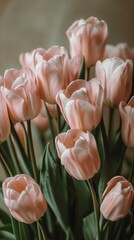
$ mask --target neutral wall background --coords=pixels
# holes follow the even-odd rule
[[[133,26],[134,20],[134,0],[0,0],[0,75],[2,75],[7,68],[13,67],[17,68],[20,67],[18,60],[19,54],[22,52],[29,51],[37,47],[43,47],[46,49],[56,44],[59,45],[63,45],[68,48],[69,44],[65,32],[74,21],[81,18],[87,18],[90,16],[95,16],[106,21],[109,28],[109,43],[116,44],[120,42],[127,42],[131,48],[134,44],[134,30]]]

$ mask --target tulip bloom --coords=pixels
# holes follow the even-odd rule
[[[65,168],[70,175],[79,180],[87,180],[91,178],[96,174],[100,167],[100,160],[95,139],[93,135],[89,132],[86,133],[81,131],[77,129],[71,129],[66,132],[67,133],[62,133],[57,136],[55,140],[56,144],[56,146],[59,158],[61,159],[61,163]]]
[[[74,22],[67,31],[66,33],[69,39],[70,43],[70,48],[71,56],[73,57],[78,55],[82,58],[84,55],[86,66],[89,67],[95,64],[97,60],[101,59],[103,55],[104,50],[108,35],[108,31],[107,24],[103,21],[101,21],[95,17],[91,17],[86,20],[82,19],[81,19]]]
[[[1,89],[0,90],[0,105],[1,103],[0,108],[0,143],[4,142],[8,137],[10,133],[11,129],[10,126],[10,122],[8,113],[7,106],[6,102],[2,94]]]
[[[124,177],[120,176],[116,176],[109,181],[105,190],[102,196],[102,201],[101,205],[100,210],[105,218],[111,221],[116,221],[126,216],[129,212],[130,211],[134,195],[134,192],[132,184],[125,179]]]
[[[7,178],[3,183],[2,187],[3,189],[5,205],[8,207],[11,214],[16,220],[29,224],[39,220],[44,214],[47,208],[47,204],[45,199],[44,199],[43,195],[39,186],[30,176],[23,174],[19,174],[15,176]]]
[[[79,57],[75,57],[71,59],[69,59],[67,51],[64,47],[54,46],[50,48],[47,51],[42,49],[36,49],[30,53],[22,54],[21,53],[20,60],[23,66],[29,65],[28,66],[35,72],[37,79],[38,91],[39,89],[40,96],[44,101],[49,103],[51,104],[55,104],[55,97],[59,90],[63,89],[61,88],[66,88],[70,82],[78,78],[79,69],[80,65],[80,59]]]
[[[134,63],[134,49],[129,48],[128,44],[126,43],[120,43],[116,45],[115,46],[110,44],[107,44],[105,47],[105,49],[103,59],[117,57],[121,58],[123,60],[131,59]]]
[[[122,101],[119,106],[120,116],[121,114],[122,126],[122,137],[125,144],[129,147],[130,147],[134,148],[134,95],[129,101],[127,105],[127,103]]]
[[[56,99],[57,103],[59,106],[62,113],[70,128],[75,128],[79,129],[83,131],[90,131],[98,125],[100,121],[102,116],[103,101],[104,93],[103,95],[103,90],[99,83],[98,79],[93,79],[88,82],[83,80],[76,80],[69,84],[69,85],[66,90],[62,90],[57,94]]]
[[[7,103],[9,111],[10,116],[13,121],[14,122],[28,120],[32,119],[37,116],[37,115],[40,111],[41,105],[41,100],[38,93],[37,89],[35,76],[33,72],[28,68],[25,68],[21,70],[10,69],[5,72],[4,77],[4,86],[2,87],[2,91]]]
[[[121,101],[127,101],[129,98],[131,93],[132,87],[133,68],[133,64],[132,61],[127,59],[126,61],[121,60],[123,59],[118,58],[114,57],[116,58],[109,58],[107,59],[102,62],[98,61],[96,64],[96,75],[99,80],[100,80],[103,87],[105,91],[105,104],[106,104],[111,107],[118,106]]]

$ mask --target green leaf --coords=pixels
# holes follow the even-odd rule
[[[0,231],[0,239],[3,240],[15,240],[15,238],[13,234],[7,231],[1,230]],[[19,240],[21,239],[16,239]]]
[[[2,182],[0,180],[0,201],[3,201],[3,195],[2,186]]]
[[[11,219],[13,231],[15,238],[15,240],[21,240],[19,228],[19,222],[16,220],[11,216]]]
[[[68,209],[68,198],[66,188],[67,190],[67,177],[66,173],[63,168],[60,169],[58,164],[55,161],[51,153],[48,144],[46,151],[44,155],[42,166],[42,170],[40,174],[40,179],[43,190],[44,195],[48,203],[48,204],[54,213],[56,217],[64,232],[66,233],[67,229],[68,224],[69,226]]]
[[[30,239],[30,230],[29,232],[30,228],[30,225],[25,225],[27,224],[18,222],[20,234],[21,239],[19,240],[25,240],[23,239],[28,240]]]
[[[83,232],[85,240],[96,240],[96,234],[97,236],[96,230],[96,226],[95,228],[96,224],[95,223],[94,212],[88,215],[88,216],[83,219]]]
[[[21,142],[13,125],[11,122],[11,131],[16,144],[19,155],[19,159],[22,166],[24,170],[25,174],[31,175],[32,177],[32,171],[30,162],[21,143]]]
[[[134,240],[134,235],[133,235],[130,240]]]
[[[115,176],[115,175],[119,175],[120,173],[120,172],[124,158],[124,156],[126,148],[125,144],[123,143],[122,136],[120,129],[120,127],[116,132],[114,136],[113,145],[112,143],[111,157],[112,161],[111,168],[111,178]],[[120,148],[120,152],[119,150]]]
[[[69,229],[71,228],[67,229],[66,240],[74,240],[74,237],[73,237],[71,229]],[[78,235],[77,234],[77,236],[78,236]]]
[[[0,220],[5,224],[6,224],[11,222],[11,220],[8,214],[2,209],[0,209]]]
[[[93,211],[92,198],[89,190],[85,181],[81,181],[74,179],[73,178],[73,182],[74,188],[73,186],[70,193],[70,203],[71,203],[70,210],[72,223],[74,236],[76,240],[79,235],[79,240],[83,240],[83,230],[82,226],[83,222],[83,218]],[[68,183],[69,185],[70,187],[70,183]],[[72,204],[71,202],[72,201]]]

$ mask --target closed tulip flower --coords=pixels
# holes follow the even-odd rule
[[[62,90],[57,94],[56,99],[57,103],[59,106],[62,113],[70,128],[75,128],[79,129],[83,131],[90,131],[98,125],[101,119],[102,115],[103,101],[104,97],[104,93],[102,88],[99,84],[99,83],[98,79],[93,79],[88,82],[83,80],[76,80],[69,84],[69,85],[66,90]]]
[[[109,58],[118,57],[124,60],[131,59],[134,63],[134,49],[129,47],[127,43],[118,43],[117,45],[113,45],[109,44],[106,45],[105,48],[103,59]]]
[[[7,178],[3,183],[3,187],[4,199],[6,206],[8,207],[11,214],[16,220],[29,224],[39,220],[44,214],[47,209],[47,204],[45,199],[44,198],[40,188],[38,184],[29,176],[24,174],[19,174],[21,175],[15,175],[17,176]]]
[[[64,47],[54,46],[46,50],[44,50],[40,48],[34,50],[30,53],[21,54],[20,59],[21,62],[23,66],[29,65],[28,66],[35,72],[37,79],[38,88],[40,95],[40,96],[44,101],[49,103],[51,104],[55,104],[55,97],[59,90],[63,89],[61,88],[66,88],[70,82],[78,78],[79,69],[80,65],[80,58],[77,56],[71,59],[70,60],[67,51]]]
[[[104,62],[98,61],[96,64],[96,74],[97,78],[101,81],[102,86],[104,87],[105,93],[105,104],[111,107],[118,106],[121,101],[127,101],[129,98],[131,93],[132,87],[133,67],[133,65],[132,60],[127,59],[126,62],[119,58],[115,57],[113,58],[109,58],[103,61]]]
[[[4,142],[8,137],[10,133],[11,129],[10,126],[10,122],[8,113],[7,106],[6,102],[2,94],[1,89],[0,91],[0,105],[1,103],[0,110],[0,143]]]
[[[56,146],[59,158],[61,159],[61,163],[65,168],[70,175],[79,180],[87,180],[91,178],[96,174],[100,167],[100,160],[99,156],[95,139],[93,135],[89,132],[86,133],[81,131],[77,129],[71,129],[66,132],[67,133],[62,133],[57,136],[55,142],[56,142]]]
[[[122,137],[124,141],[125,144],[129,147],[130,147],[134,148],[134,95],[129,101],[127,105],[127,103],[122,101],[119,106],[119,109],[122,122]]]
[[[116,221],[126,216],[129,212],[130,211],[134,195],[134,190],[132,184],[123,177],[121,176],[116,176],[109,181],[105,190],[102,196],[102,201],[101,205],[100,210],[105,218],[111,221]]]
[[[2,87],[2,91],[7,103],[9,111],[10,116],[13,121],[14,122],[28,120],[32,119],[37,116],[37,115],[40,111],[41,105],[41,100],[38,93],[37,88],[36,81],[34,73],[29,69],[31,68],[25,68],[21,70],[10,69],[5,72],[4,77],[4,86]]]
[[[29,67],[35,74],[36,72],[36,66],[39,62],[43,61],[45,53],[47,53],[45,52],[47,51],[42,48],[38,48],[31,51],[32,52],[21,53],[19,57],[20,63],[22,66],[23,67]]]
[[[70,43],[70,52],[72,57],[76,56],[85,57],[85,62],[87,67],[91,67],[90,66],[95,64],[97,60],[101,59],[102,55],[103,57],[104,50],[108,35],[108,31],[107,24],[103,21],[101,21],[95,17],[91,17],[86,20],[82,19],[81,19],[74,22],[67,31],[66,33],[69,39]]]

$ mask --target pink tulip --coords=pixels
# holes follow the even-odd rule
[[[51,104],[55,104],[55,97],[59,90],[63,89],[61,88],[66,88],[69,83],[74,80],[78,78],[79,69],[80,65],[80,59],[79,57],[75,57],[71,59],[69,59],[67,51],[64,47],[54,46],[50,48],[47,51],[39,48],[30,53],[23,54],[20,56],[20,60],[23,66],[24,66],[28,65],[35,73],[37,78],[37,82],[40,95],[42,99]]]
[[[61,159],[61,163],[65,168],[70,175],[79,180],[87,180],[91,178],[96,174],[100,167],[100,160],[99,156],[95,139],[93,135],[89,132],[85,133],[77,129],[71,129],[66,132],[67,133],[62,133],[57,136],[55,140],[56,144],[56,146],[59,158]]]
[[[82,59],[83,55],[85,58],[86,66],[89,67],[95,64],[97,60],[101,59],[103,55],[104,50],[108,35],[108,31],[107,24],[103,21],[101,21],[95,17],[91,17],[86,20],[82,19],[81,19],[74,22],[67,31],[66,33],[69,39],[70,43],[70,48],[71,56],[73,57],[79,55]]]
[[[11,129],[10,127],[10,123],[7,107],[6,102],[1,91],[1,87],[0,89],[0,143],[4,142],[8,137],[10,133]]]
[[[17,176],[7,178],[3,183],[3,187],[4,199],[6,206],[8,207],[11,214],[16,220],[29,224],[39,220],[44,214],[47,208],[47,204],[45,199],[44,198],[40,188],[38,184],[31,177],[24,174],[16,175]]]
[[[101,119],[102,115],[103,102],[103,98],[104,96],[102,87],[99,85],[99,81],[97,79],[93,79],[88,82],[83,80],[75,80],[74,82],[70,83],[66,90],[62,90],[57,94],[56,99],[57,103],[59,106],[62,113],[70,128],[75,128],[79,129],[83,131],[90,131],[98,125]]]
[[[21,53],[19,57],[20,62],[22,66],[23,67],[27,67],[31,68],[31,69],[35,74],[36,72],[36,66],[39,62],[43,61],[43,60],[46,52],[47,51],[42,48],[38,48],[31,51],[32,52]]]
[[[126,216],[129,212],[130,211],[134,195],[134,192],[132,184],[125,179],[124,177],[120,176],[116,176],[109,181],[105,190],[102,196],[102,201],[100,209],[101,212],[105,218],[111,221],[116,221]]]
[[[134,49],[129,48],[128,44],[126,43],[120,43],[118,44],[114,46],[115,45],[108,44],[105,46],[105,50],[104,54],[103,59],[117,57],[121,58],[123,60],[131,59],[134,63]]]
[[[5,97],[8,107],[10,116],[13,121],[14,122],[27,120],[32,119],[37,116],[40,110],[41,104],[41,100],[38,93],[37,88],[36,81],[34,73],[29,69],[31,68],[25,68],[21,70],[10,69],[5,72],[4,77],[4,87],[1,87],[2,89],[3,94]]]
[[[103,87],[105,91],[105,104],[111,107],[118,106],[121,100],[122,101],[127,101],[129,98],[131,93],[132,87],[133,68],[133,64],[131,60],[129,60],[123,61],[122,59],[118,58],[114,57],[116,58],[109,58],[107,59],[102,62],[98,61],[96,64],[96,75],[99,80],[100,80]]]
[[[129,147],[130,147],[134,148],[134,95],[129,101],[127,105],[127,103],[122,101],[119,106],[120,116],[121,114],[122,126],[122,137],[124,141],[125,144]]]

